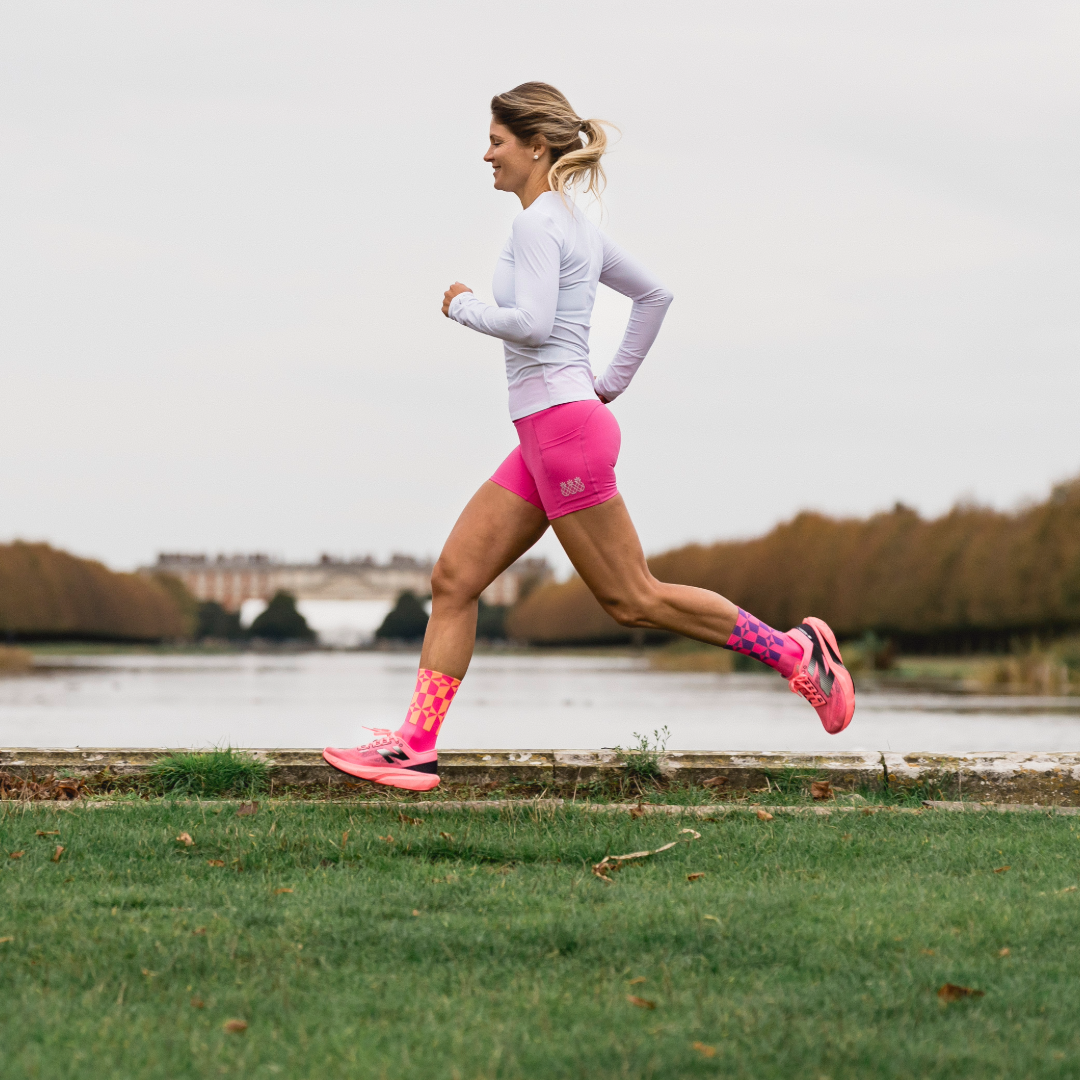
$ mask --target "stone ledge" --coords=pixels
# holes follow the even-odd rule
[[[715,780],[720,790],[770,789],[792,773],[829,780],[837,790],[925,787],[944,797],[1037,804],[1080,804],[1080,752],[976,752],[950,755],[921,752],[749,752],[666,751],[659,756],[660,769],[668,780],[681,779],[697,785]],[[598,778],[617,775],[622,767],[614,750],[459,750],[449,749],[440,752],[440,774],[446,782],[475,784],[538,783],[569,790]],[[0,748],[0,770],[21,776],[46,775],[65,770],[77,775],[92,775],[107,767],[117,775],[137,775],[146,771],[158,758],[176,751],[162,748],[25,748]],[[326,764],[317,748],[272,748],[247,751],[267,763],[275,783],[333,786],[352,780]]]

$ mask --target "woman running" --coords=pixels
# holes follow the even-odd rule
[[[492,165],[495,190],[514,192],[523,206],[496,266],[493,285],[494,306],[481,302],[466,285],[455,283],[444,293],[442,313],[463,326],[504,340],[510,411],[520,443],[468,503],[451,532],[432,574],[432,603],[414,695],[404,724],[395,732],[375,728],[373,741],[352,749],[326,748],[323,756],[332,765],[353,776],[404,789],[428,790],[438,785],[436,739],[473,654],[480,593],[552,528],[576,570],[606,611],[622,626],[669,631],[748,655],[776,669],[816,710],[827,732],[838,733],[849,724],[854,710],[854,689],[830,627],[813,617],[786,633],[771,628],[720,595],[703,589],[660,582],[652,576],[614,476],[621,430],[607,405],[626,390],[659,331],[672,296],[652,275],[591,224],[565,195],[575,183],[598,196],[605,178],[601,162],[608,141],[600,121],[581,119],[558,89],[532,81],[491,99],[490,145],[483,159]],[[587,343],[598,282],[630,298],[634,304],[620,349],[601,376],[593,376]]]

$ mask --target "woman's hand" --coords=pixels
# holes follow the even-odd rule
[[[465,292],[473,292],[470,288],[459,282],[455,282],[448,288],[444,294],[442,309],[444,316],[449,317],[449,310],[450,304],[454,297]]]

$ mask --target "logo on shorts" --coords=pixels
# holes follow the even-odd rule
[[[585,491],[585,485],[579,476],[572,479],[560,482],[560,488],[561,494],[565,497],[576,495]]]

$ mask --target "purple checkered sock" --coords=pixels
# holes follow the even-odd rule
[[[738,618],[734,629],[725,647],[742,654],[751,656],[778,671],[785,678],[790,678],[803,656],[804,650],[799,638],[790,633],[778,632],[739,607]]]

